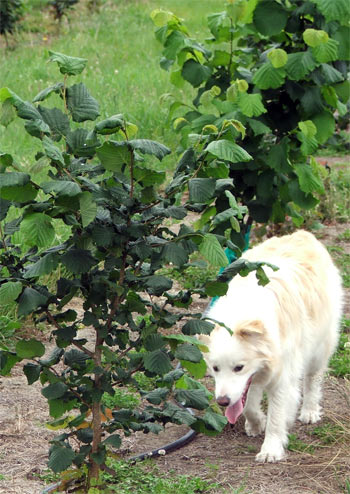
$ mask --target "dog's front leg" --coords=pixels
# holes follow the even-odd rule
[[[268,405],[267,420],[265,434],[265,438],[260,453],[256,456],[256,460],[260,462],[274,462],[282,460],[286,456],[285,449],[288,443],[288,427],[294,422],[299,401],[300,393],[297,381],[294,385],[284,383],[277,388],[268,391]]]
[[[261,408],[261,403],[263,392],[262,386],[251,384],[248,392],[247,401],[243,412],[246,420],[245,423],[245,429],[248,436],[256,436],[263,433],[265,429],[266,423],[266,417]]]

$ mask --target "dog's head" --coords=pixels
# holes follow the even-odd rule
[[[224,327],[217,325],[210,335],[198,335],[199,340],[207,347],[208,351],[203,354],[209,370],[215,381],[215,395],[218,403],[226,407],[226,416],[230,423],[235,423],[242,412],[245,404],[248,390],[253,378],[258,378],[260,373],[266,372],[271,362],[271,351],[264,325],[260,320],[241,321],[232,330],[232,334]]]

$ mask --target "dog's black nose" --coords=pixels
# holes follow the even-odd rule
[[[230,400],[229,397],[225,396],[221,396],[217,398],[217,403],[221,406],[225,406],[225,407],[229,405],[230,404]]]

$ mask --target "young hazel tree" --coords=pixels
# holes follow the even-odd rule
[[[103,119],[88,129],[88,122],[95,121],[100,113],[99,105],[83,83],[68,85],[70,78],[84,71],[87,60],[52,52],[50,59],[58,64],[63,80],[41,91],[31,103],[23,100],[9,88],[0,89],[0,101],[6,114],[10,105],[24,122],[25,130],[43,145],[35,160],[42,165],[41,180],[17,163],[10,153],[0,153],[0,296],[3,303],[15,303],[19,318],[31,317],[49,323],[55,345],[48,354],[43,343],[34,338],[19,340],[14,351],[4,348],[0,353],[1,374],[7,374],[16,363],[27,358],[23,369],[30,385],[40,379],[53,421],[50,428],[63,430],[51,442],[48,467],[59,473],[74,465],[73,477],[80,479],[83,492],[93,493],[104,492],[101,472],[107,468],[109,451],[119,450],[123,435],[138,431],[158,433],[167,422],[187,425],[197,431],[214,434],[222,430],[227,420],[210,407],[210,393],[196,379],[204,376],[206,368],[195,334],[210,332],[214,325],[191,312],[192,292],[174,288],[171,278],[158,271],[168,264],[183,272],[191,265],[188,257],[198,249],[210,263],[220,267],[228,264],[223,248],[230,244],[229,238],[211,233],[216,215],[196,230],[183,224],[177,229],[171,227],[174,220],[183,220],[189,211],[207,200],[209,187],[211,198],[230,187],[230,182],[212,178],[205,188],[196,176],[207,163],[196,160],[192,149],[186,150],[178,165],[174,177],[164,188],[165,172],[157,171],[154,161],[162,160],[170,151],[166,146],[152,140],[136,138],[137,127],[120,114]],[[102,398],[106,393],[113,396],[115,387],[131,385],[139,389],[146,405],[135,409],[109,409]],[[209,283],[206,290],[209,295],[225,294],[232,267],[225,280]],[[156,378],[155,390],[144,392],[135,377],[138,372]],[[267,282],[260,263],[243,263],[238,270],[256,270],[261,283]],[[231,192],[227,191],[232,208],[231,219],[243,214]],[[64,223],[66,230],[66,241],[57,242],[56,229]],[[45,100],[60,96],[61,108],[45,106]],[[55,272],[57,279],[55,287],[48,287],[45,280]],[[250,156],[236,144],[235,151],[246,160]],[[81,307],[68,305],[74,297],[80,297]],[[180,320],[185,323],[174,335],[171,330]],[[189,187],[189,201],[182,201],[183,193]],[[203,411],[200,415],[193,415],[185,407]],[[90,338],[80,331],[90,327]],[[221,146],[218,137],[211,145]],[[181,361],[182,370],[175,365]]]

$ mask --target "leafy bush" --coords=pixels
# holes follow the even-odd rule
[[[21,0],[2,0],[0,3],[0,35],[4,35],[7,43],[8,43],[7,34],[12,34],[15,28],[16,23],[19,21],[21,14],[22,8],[22,4]]]
[[[40,141],[43,150],[36,154],[35,160],[46,161],[46,176],[37,181],[34,175],[15,163],[11,154],[0,152],[0,293],[4,303],[16,302],[18,318],[31,317],[49,322],[56,345],[49,355],[45,354],[45,345],[34,338],[18,340],[15,351],[4,349],[0,354],[1,373],[6,375],[17,362],[28,359],[23,368],[29,384],[40,380],[53,422],[50,429],[66,429],[52,441],[48,466],[55,472],[65,471],[72,463],[79,471],[76,476],[88,471],[83,487],[96,489],[110,449],[119,449],[121,442],[120,430],[127,434],[137,431],[158,433],[167,422],[184,423],[198,431],[215,434],[225,425],[226,419],[210,408],[210,395],[200,383],[173,365],[176,360],[197,379],[207,371],[194,334],[211,331],[213,324],[190,312],[191,291],[174,290],[172,280],[158,271],[169,263],[183,273],[190,267],[189,255],[199,250],[210,263],[219,267],[229,264],[223,249],[230,241],[225,237],[210,232],[215,215],[195,231],[184,224],[179,228],[168,227],[169,219],[183,220],[209,193],[211,197],[231,185],[221,178],[209,180],[203,190],[201,179],[195,178],[204,162],[194,160],[194,151],[190,148],[180,160],[174,177],[162,192],[165,172],[157,171],[153,160],[162,160],[170,151],[165,145],[150,140],[135,138],[138,128],[119,114],[101,120],[89,129],[88,124],[99,116],[99,105],[83,83],[68,85],[69,77],[81,74],[88,60],[51,52],[50,60],[58,63],[63,80],[41,91],[30,104],[8,88],[0,88],[3,122],[10,123],[12,116],[8,108],[14,108],[29,135]],[[112,410],[105,405],[106,393],[113,397],[115,388],[131,384],[141,393],[146,406]],[[207,286],[209,295],[226,292],[229,277],[240,271],[255,270],[261,282],[266,282],[261,263],[244,263],[236,267],[228,266],[222,281]],[[71,232],[63,243],[57,243],[56,227],[63,222]],[[46,99],[58,94],[62,107],[45,106]],[[231,193],[227,191],[233,209],[232,222],[241,212]],[[57,271],[57,286],[46,287],[45,278]],[[82,313],[68,305],[74,297],[81,297]],[[13,237],[18,231],[27,238],[24,245],[14,245]],[[153,379],[155,389],[142,389],[147,380],[139,378],[142,374]],[[176,335],[166,331],[182,320],[186,323]],[[93,347],[81,331],[84,327],[92,328]],[[188,203],[181,205],[181,198],[188,185],[190,191]],[[201,416],[194,416],[182,406],[205,411]],[[240,146],[234,145],[238,155],[248,156]]]
[[[54,14],[54,18],[60,22],[61,22],[64,15],[67,15],[69,9],[70,9],[80,0],[53,0],[49,2],[49,4],[52,8]]]
[[[209,157],[211,169],[201,170],[203,176],[212,176],[212,172],[233,180],[232,192],[239,204],[248,206],[250,220],[242,218],[241,225],[250,221],[282,223],[288,214],[299,227],[303,221],[301,211],[313,208],[319,201],[315,195],[325,193],[318,166],[312,156],[335,132],[335,112],[342,115],[346,114],[350,83],[346,80],[350,33],[348,24],[349,10],[346,0],[334,2],[326,0],[298,0],[293,2],[268,0],[229,0],[224,11],[207,16],[211,37],[203,44],[191,38],[184,23],[171,12],[156,10],[151,15],[157,28],[156,37],[164,47],[161,67],[170,71],[170,80],[178,88],[188,83],[197,91],[193,104],[178,100],[171,101],[168,119],[181,136],[180,152],[191,143]],[[250,154],[251,162],[235,153],[230,143],[234,139]],[[225,210],[228,200],[222,196],[216,202],[217,212]],[[210,142],[219,135],[225,135],[225,142],[218,146]],[[214,212],[211,204],[204,213]]]

